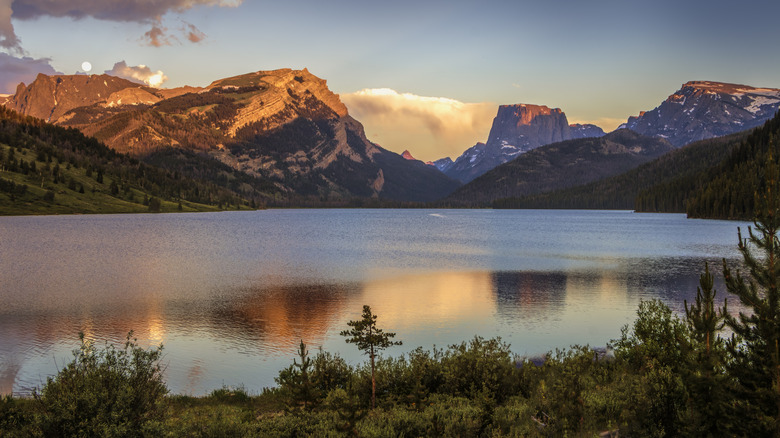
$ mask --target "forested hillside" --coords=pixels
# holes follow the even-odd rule
[[[507,198],[496,200],[493,204],[493,208],[550,208],[573,209],[635,209],[635,201],[640,193],[670,181],[681,181],[695,184],[699,173],[716,165],[726,158],[731,150],[746,137],[747,133],[738,133],[729,136],[700,141],[671,152],[627,172],[583,185],[521,198]],[[675,196],[668,196],[671,200],[668,205],[658,200],[659,208],[649,211],[684,212],[684,203]]]
[[[623,174],[569,189],[520,198],[504,198],[493,202],[493,208],[562,208],[585,209],[632,209],[645,212],[685,212],[690,217],[736,219],[750,219],[754,216],[755,194],[764,191],[763,180],[770,150],[774,160],[778,160],[778,140],[780,136],[780,116],[776,116],[761,127],[754,130],[694,143]]]
[[[445,200],[455,205],[483,206],[502,197],[531,195],[584,184],[627,171],[674,150],[673,146],[663,139],[647,137],[622,128],[599,138],[587,138],[563,141],[536,148],[520,155],[516,158],[493,169],[458,189]]]
[[[273,187],[260,181],[246,181],[247,177],[220,163],[182,150],[169,171],[112,150],[93,138],[87,137],[76,130],[55,126],[34,118],[20,115],[11,110],[0,108],[0,213],[8,214],[105,213],[119,212],[216,210],[222,208],[249,208],[258,205],[267,195],[258,191],[257,186],[272,191]],[[154,161],[162,160],[161,155],[149,158]]]
[[[701,188],[688,197],[686,213],[691,217],[743,219],[750,219],[755,216],[756,194],[765,192],[767,165],[772,159],[776,164],[780,155],[778,149],[780,138],[780,115],[776,115],[761,128],[755,131],[731,153],[729,157],[717,166],[709,171],[702,180]],[[650,191],[643,197],[648,198],[656,193]]]

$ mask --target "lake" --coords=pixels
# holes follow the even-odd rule
[[[356,364],[365,359],[338,334],[350,319],[358,319],[365,303],[372,307],[381,328],[395,333],[404,344],[384,352],[396,356],[420,346],[428,349],[466,341],[477,335],[487,338],[501,336],[518,355],[535,355],[576,344],[603,346],[620,335],[620,327],[633,321],[639,300],[658,298],[683,313],[683,300],[693,299],[705,261],[710,261],[720,299],[726,295],[720,276],[722,258],[738,264],[737,227],[747,228],[744,222],[687,219],[677,214],[642,214],[622,211],[478,210],[379,210],[276,210],[193,214],[0,217],[0,393],[27,394],[70,360],[81,330],[92,340],[121,342],[131,329],[142,346],[164,344],[167,384],[173,393],[202,395],[223,386],[242,386],[252,393],[272,385],[279,370],[291,364],[301,339],[313,353],[319,346]]]

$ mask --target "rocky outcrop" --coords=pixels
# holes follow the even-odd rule
[[[160,97],[142,88],[131,87],[120,90],[109,95],[105,102],[101,102],[101,106],[110,107],[114,107],[124,105],[152,105],[162,100]]]
[[[603,130],[593,125],[574,125],[574,131],[569,124],[564,112],[559,109],[538,105],[519,104],[500,106],[494,120],[486,143],[479,143],[468,149],[451,164],[441,160],[437,167],[447,175],[466,183],[476,178],[499,165],[507,162],[524,153],[544,145],[574,138],[585,138],[591,133],[603,135]]]
[[[402,154],[401,155],[404,159],[409,160],[417,160],[417,159],[413,157],[411,153],[407,150],[404,150]]]
[[[503,105],[499,107],[497,115],[494,119],[486,145],[488,148],[510,146],[518,153],[526,152],[537,147],[555,142],[566,140],[571,138],[570,128],[565,114],[558,108],[550,108],[546,106],[520,104],[518,105]]]
[[[27,87],[24,83],[20,83],[14,95],[6,101],[5,106],[20,113],[42,119],[48,122],[57,123],[67,112],[76,108],[89,106],[99,103],[106,103],[113,94],[129,88],[141,90],[142,86],[124,79],[107,75],[65,75],[49,76],[40,73],[34,81]]]
[[[670,96],[656,108],[632,117],[622,126],[644,135],[663,138],[678,147],[700,140],[726,135],[759,126],[772,117],[780,108],[780,89],[756,88],[744,85],[705,81],[691,81],[682,85],[681,89]]]
[[[269,130],[290,122],[302,113],[313,118],[330,118],[330,112],[341,118],[348,115],[347,109],[336,94],[328,89],[327,82],[313,75],[306,69],[301,70],[281,69],[272,71],[262,71],[216,81],[207,87],[208,90],[222,90],[226,91],[243,89],[255,92],[247,97],[238,113],[228,129],[229,135],[235,135],[238,130],[247,125],[260,123]],[[312,104],[312,99],[318,102],[315,109]]]

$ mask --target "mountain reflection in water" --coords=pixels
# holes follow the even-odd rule
[[[77,347],[77,333],[82,330],[88,339],[122,342],[129,329],[146,346],[165,344],[168,383],[173,392],[201,394],[224,385],[242,385],[255,390],[271,385],[278,370],[290,363],[302,339],[313,353],[319,347],[339,353],[352,362],[362,361],[357,352],[345,345],[338,333],[346,327],[346,321],[358,318],[363,304],[368,304],[379,317],[380,326],[395,332],[405,345],[390,350],[387,354],[396,355],[418,346],[426,348],[441,347],[467,340],[477,334],[484,337],[501,336],[520,354],[532,354],[577,343],[594,343],[602,345],[619,334],[619,327],[629,321],[641,295],[637,288],[649,286],[606,273],[485,272],[484,271],[417,274],[358,283],[321,285],[283,285],[227,291],[202,302],[153,301],[130,308],[110,308],[86,305],[76,312],[66,307],[65,311],[5,317],[0,324],[0,329],[5,335],[1,340],[0,392],[27,392],[45,380],[44,376],[53,373],[70,358],[69,351]],[[678,278],[670,277],[667,283],[653,285],[652,289],[663,290],[678,282]]]

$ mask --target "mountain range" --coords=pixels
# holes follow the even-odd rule
[[[355,199],[392,200],[402,202],[429,202],[446,198],[449,205],[486,205],[499,199],[525,197],[588,183],[629,170],[676,148],[698,140],[728,135],[761,125],[780,109],[780,90],[706,81],[687,82],[656,108],[629,119],[619,130],[608,134],[595,125],[570,124],[561,109],[529,104],[501,105],[498,110],[485,143],[477,143],[454,161],[448,158],[426,163],[415,159],[409,151],[396,155],[367,139],[362,125],[351,116],[339,97],[328,89],[326,82],[305,70],[284,69],[256,72],[215,81],[208,86],[159,89],[108,75],[39,75],[30,85],[20,84],[15,93],[0,102],[7,108],[63,127],[74,128],[115,150],[180,177],[193,178],[192,188],[200,181],[231,191],[236,198],[268,205],[346,205]]]
[[[361,124],[351,117],[339,97],[328,89],[325,81],[304,70],[281,69],[272,71],[264,71],[218,80],[203,88],[187,87],[165,90],[155,89],[107,75],[76,75],[48,76],[41,74],[29,85],[20,84],[16,93],[5,101],[6,107],[62,126],[71,127],[96,138],[115,150],[151,161],[161,154],[169,161],[178,157],[170,151],[186,150],[223,163],[250,176],[271,180],[278,190],[287,195],[325,200],[372,197],[408,201],[432,201],[447,195],[461,184],[422,162],[408,160],[369,141]],[[179,167],[186,168],[179,158]]]
[[[684,84],[656,108],[631,117],[617,129],[626,128],[646,136],[667,139],[675,148],[700,140],[727,135],[759,126],[773,116],[780,108],[780,90],[708,81],[692,81]],[[500,106],[485,143],[478,143],[467,150],[454,161],[449,158],[443,158],[434,162],[435,166],[444,173],[463,182],[467,183],[488,171],[535,148],[563,140],[603,136],[605,131],[594,125],[568,124],[564,111],[537,105],[516,104]]]

